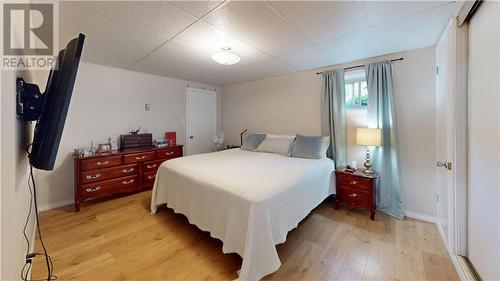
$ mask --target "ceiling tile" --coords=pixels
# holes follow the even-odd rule
[[[317,42],[338,37],[367,27],[367,23],[365,19],[365,13],[362,2],[358,1],[275,1],[270,3],[288,20],[308,36],[313,42]]]
[[[445,5],[452,1],[365,1],[361,3],[363,4],[366,15],[366,19],[367,23],[371,26],[388,22],[393,20],[402,18],[407,16],[416,14],[420,12],[434,8],[441,5]]]
[[[207,76],[207,79],[214,81],[223,86],[243,82],[256,80],[261,79],[268,76],[258,71],[246,66],[241,67],[237,68],[226,71],[212,75]]]
[[[304,70],[311,69],[327,65],[329,64],[329,60],[327,56],[321,52],[318,48],[313,46],[314,47],[308,47],[299,51],[288,54],[278,57],[280,60],[284,61],[289,64],[292,65],[300,70]]]
[[[371,57],[376,55],[376,49],[375,45],[380,43],[377,40],[370,42],[372,38],[368,33],[362,32],[357,32],[350,35],[328,41],[319,45],[318,48],[325,54],[327,63],[325,66],[357,60],[359,59]],[[381,40],[385,40],[388,36],[384,36]]]
[[[141,58],[146,55],[146,53],[128,48],[124,48],[123,46],[115,45],[104,42],[86,42],[82,56],[84,61],[92,63],[111,66],[121,68],[126,68]]]
[[[264,75],[268,76],[272,76],[281,75],[286,73],[290,73],[298,71],[298,68],[297,68],[277,59],[274,58],[270,59],[246,65],[250,68]]]
[[[170,1],[170,3],[181,9],[194,16],[199,18],[203,16],[210,11],[222,3],[224,2],[222,1]]]
[[[154,53],[171,59],[183,61],[217,71],[221,71],[269,58],[269,56],[258,50],[232,37],[212,26],[203,22],[197,22],[175,38],[165,44]],[[218,51],[223,47],[230,47],[232,52],[240,56],[241,60],[238,64],[231,66],[224,66],[213,61],[211,57],[214,52]]]
[[[133,70],[138,71],[176,78],[188,80],[195,80],[192,78],[201,77],[205,77],[214,73],[210,70],[199,67],[200,66],[193,65],[183,62],[173,60],[159,56],[153,55],[149,55],[143,59],[129,68]]]
[[[99,40],[122,46],[127,46],[132,49],[149,52],[167,40],[166,38],[146,32],[140,29],[128,26],[122,23],[92,12],[74,5],[70,2],[59,2],[59,26],[64,29],[76,32],[80,32],[90,37],[94,37]]]
[[[220,72],[229,69],[234,68],[239,66],[238,64],[234,65],[225,65],[219,64],[212,60],[211,57],[212,53],[208,50],[204,50],[198,45],[184,45],[175,40],[173,40],[168,42],[157,50],[152,53],[156,55],[175,60],[188,62],[194,65],[198,65],[216,72]]]
[[[101,15],[139,29],[152,33],[157,34],[167,39],[172,37],[197,20],[197,18],[187,13],[168,2],[162,1],[80,1],[72,3],[78,6],[94,12]]]
[[[125,68],[146,55],[146,52],[138,51],[124,46],[116,45],[90,37],[86,37],[82,54],[82,60],[87,62],[121,68]],[[60,29],[59,36],[59,41],[60,49],[65,48],[66,44],[72,39],[77,37],[79,33]]]
[[[451,18],[454,10],[454,4],[451,3],[440,7],[384,24],[378,25],[353,34],[325,42],[317,46],[329,57],[329,64],[336,64],[397,52],[434,45],[439,38],[446,25]]]
[[[303,34],[288,24],[270,7],[265,2],[259,1],[231,1],[224,4],[202,19],[223,31],[249,44],[274,56],[285,54],[303,48],[309,44]]]
[[[191,80],[189,80],[195,82],[209,85],[214,86],[221,86],[223,85],[219,81],[212,79],[211,79],[205,77],[201,77],[196,79],[196,81]]]

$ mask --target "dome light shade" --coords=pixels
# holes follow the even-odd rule
[[[229,51],[232,49],[228,47],[224,47],[226,48],[221,48],[221,51],[218,51],[213,54],[211,58],[216,62],[220,64],[227,65],[232,65],[237,63],[240,61],[240,57],[234,53]]]

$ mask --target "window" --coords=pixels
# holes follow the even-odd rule
[[[368,95],[367,84],[365,76],[364,70],[360,71],[361,70],[350,71],[345,73],[345,91],[346,105],[349,107],[357,106],[361,106],[366,107],[368,104]]]

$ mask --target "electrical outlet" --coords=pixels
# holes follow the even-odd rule
[[[151,109],[151,108],[150,104],[145,104],[145,111],[150,111]]]

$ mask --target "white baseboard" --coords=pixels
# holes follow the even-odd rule
[[[461,281],[472,281],[476,280],[468,265],[466,263],[465,258],[462,257],[455,254],[449,247],[446,241],[445,234],[443,229],[441,223],[436,223],[436,225],[441,236],[442,240],[444,244],[455,269],[457,272]]]
[[[68,199],[70,200],[67,200],[56,202],[44,204],[39,206],[38,210],[41,212],[52,209],[58,208],[60,207],[74,204],[74,200],[72,199]]]
[[[412,218],[421,220],[432,223],[436,224],[438,221],[437,217],[431,216],[421,213],[409,210],[406,210],[406,216]]]

